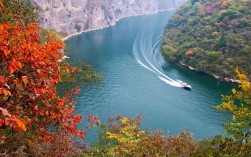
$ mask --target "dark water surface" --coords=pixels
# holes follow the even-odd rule
[[[109,117],[119,114],[124,116],[133,117],[138,113],[145,117],[142,123],[143,129],[156,130],[161,129],[167,134],[176,134],[185,129],[191,131],[196,138],[209,137],[213,135],[223,133],[222,125],[227,117],[212,107],[221,102],[221,95],[230,90],[231,86],[222,82],[215,80],[209,76],[190,71],[184,68],[164,62],[160,50],[163,30],[168,20],[175,11],[168,11],[152,15],[125,18],[118,22],[116,26],[105,29],[87,33],[73,37],[66,41],[68,55],[72,64],[78,65],[82,59],[87,59],[90,64],[92,64],[97,71],[103,73],[104,77],[100,84],[90,86],[81,88],[81,93],[77,99],[77,112],[86,115],[90,114],[99,116],[101,120],[106,122]],[[178,79],[184,81],[194,87],[190,92],[179,87]],[[97,128],[89,132],[87,142],[93,141]],[[78,127],[85,128],[84,123]]]

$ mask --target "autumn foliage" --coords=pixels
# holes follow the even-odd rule
[[[2,0],[0,0],[0,12],[1,12],[3,7],[3,3]]]
[[[9,130],[13,132],[12,136],[19,132],[31,132],[34,138],[43,141],[50,141],[54,135],[58,135],[61,134],[69,140],[72,135],[80,137],[85,137],[86,132],[77,130],[77,124],[81,121],[82,117],[81,115],[74,115],[75,108],[74,107],[75,102],[74,97],[78,94],[79,90],[78,88],[70,92],[63,97],[58,96],[56,88],[56,84],[61,81],[60,68],[58,60],[62,58],[59,52],[63,48],[63,43],[58,41],[56,42],[53,37],[49,38],[48,42],[41,44],[40,41],[39,26],[35,24],[30,24],[26,27],[21,26],[17,23],[14,27],[8,24],[1,24],[0,27],[0,130],[1,144],[9,141]]]
[[[242,73],[237,69],[236,70],[236,74],[239,80],[239,82],[238,87],[232,89],[232,94],[226,95],[222,97],[222,102],[220,105],[216,106],[216,109],[221,110],[221,111],[231,113],[232,117],[231,121],[227,122],[226,122],[224,126],[227,132],[227,133],[231,134],[242,143],[250,141],[251,135],[251,83],[246,75]]]
[[[117,116],[110,118],[106,127],[104,124],[101,125],[98,140],[96,144],[94,144],[93,149],[85,156],[108,156],[139,157],[167,156],[174,157],[179,156],[188,157],[197,149],[198,145],[197,141],[195,140],[189,132],[184,131],[180,134],[176,136],[167,136],[162,133],[164,132],[158,131],[151,132],[149,131],[141,130],[140,125],[140,121],[142,120],[142,116],[139,115],[134,118],[132,118]]]

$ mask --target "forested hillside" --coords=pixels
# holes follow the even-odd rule
[[[190,0],[176,12],[172,19],[167,24],[164,37],[163,54],[166,59],[181,62],[198,70],[206,73],[224,78],[228,77],[231,78],[235,78],[234,68],[238,68],[242,71],[246,72],[249,77],[251,76],[251,0]]]

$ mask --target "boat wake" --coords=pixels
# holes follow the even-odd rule
[[[145,32],[139,32],[134,41],[133,46],[133,54],[135,59],[141,66],[155,74],[157,77],[159,79],[165,83],[172,86],[179,87],[183,87],[179,80],[175,80],[166,75],[162,68],[160,63],[157,57],[159,55],[160,49],[157,48],[160,46],[161,40],[162,35],[158,35],[154,42],[153,41],[153,34],[152,34]]]

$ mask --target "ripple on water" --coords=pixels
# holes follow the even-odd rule
[[[231,89],[228,84],[220,83],[208,76],[193,72],[178,66],[164,62],[160,50],[163,30],[167,21],[174,12],[163,12],[155,15],[151,15],[127,18],[120,21],[116,26],[98,31],[87,33],[77,37],[74,37],[66,41],[68,55],[70,56],[70,61],[74,64],[78,64],[80,59],[86,58],[96,69],[104,75],[104,79],[98,84],[81,88],[81,93],[77,99],[77,113],[98,115],[102,121],[106,121],[110,117],[119,114],[132,117],[139,113],[146,118],[142,123],[143,128],[153,130],[159,129],[163,130],[168,134],[177,134],[184,128],[192,131],[197,138],[208,137],[217,134],[222,133],[222,122],[227,118],[212,107],[221,101],[220,95]],[[185,81],[194,87],[191,92],[171,85],[159,79],[158,75],[175,84],[179,80]],[[90,142],[97,131],[95,128],[94,131],[90,131],[86,140]],[[82,128],[86,125],[82,124],[78,127]]]

